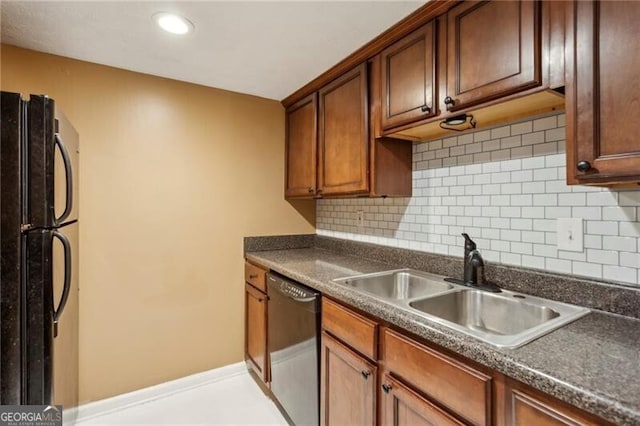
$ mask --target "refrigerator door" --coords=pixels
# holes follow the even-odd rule
[[[29,133],[27,153],[28,171],[25,178],[28,191],[27,203],[25,203],[25,224],[29,224],[32,228],[53,228],[78,219],[77,198],[78,134],[61,112],[56,114],[54,101],[48,97],[31,95],[28,108],[28,123]]]
[[[52,259],[53,239],[52,230],[44,229],[35,229],[23,234],[25,251],[23,263],[25,271],[24,294],[22,307],[25,315],[23,342],[24,353],[23,358],[23,404],[36,405],[50,405],[52,401],[52,376],[53,372],[52,363],[53,341],[53,284]]]
[[[60,228],[54,233],[53,252],[53,287],[54,321],[53,360],[53,404],[62,404],[65,409],[77,406],[79,397],[78,388],[79,383],[78,372],[79,362],[78,358],[79,336],[79,296],[78,273],[78,221]],[[74,420],[65,416],[65,422]],[[65,297],[67,302],[62,304]],[[65,289],[65,278],[67,285]]]
[[[78,193],[79,187],[78,183],[79,163],[79,137],[77,132],[63,113],[58,109],[56,109],[54,126],[56,143],[54,154],[54,213],[57,223],[62,224],[71,222],[78,219]]]
[[[77,406],[78,400],[78,251],[78,221],[59,228],[28,231],[24,237],[26,241],[26,303],[25,308],[27,319],[26,324],[27,364],[25,369],[26,377],[26,404],[61,404],[66,408]]]
[[[0,223],[0,405],[20,404],[21,398],[21,278],[22,273],[21,262],[21,228],[22,220],[21,197],[21,167],[20,155],[21,141],[24,131],[23,126],[26,107],[19,94],[4,92],[0,94],[1,107],[0,182],[0,204],[1,208]]]

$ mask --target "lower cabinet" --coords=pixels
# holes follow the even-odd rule
[[[245,359],[248,366],[266,386],[270,380],[269,375],[269,367],[267,345],[267,299],[266,288],[264,282],[264,277],[267,271],[246,262],[245,271]]]
[[[506,383],[504,389],[505,425],[512,426],[545,425],[551,426],[600,425],[610,425],[606,421],[584,412],[570,405],[554,399],[530,388],[516,381],[505,379]]]
[[[485,367],[476,364],[444,349],[439,349],[385,326],[382,321],[359,313],[352,309],[323,297],[321,373],[321,425],[330,425],[467,425],[527,426],[536,425],[609,425],[610,423]]]
[[[395,380],[390,374],[386,373],[382,375],[381,383],[381,424],[397,426],[401,425],[430,426],[435,426],[464,425],[464,424],[411,389],[398,380]]]
[[[366,359],[353,351],[323,331],[321,349],[321,425],[376,425],[376,387],[377,367]]]

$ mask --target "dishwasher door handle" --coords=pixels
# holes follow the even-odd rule
[[[304,303],[312,302],[313,301],[318,297],[314,296],[304,298],[300,298],[285,294],[287,297],[297,302]]]

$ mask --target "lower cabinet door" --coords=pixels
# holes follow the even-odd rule
[[[420,426],[425,425],[436,426],[465,425],[453,417],[418,394],[387,374],[383,374],[381,382],[381,412],[382,420],[381,424],[398,426],[403,425]]]
[[[247,283],[245,283],[245,358],[250,366],[254,371],[265,383],[269,382],[269,376],[267,359],[267,296],[262,292]]]
[[[561,426],[586,426],[605,425],[609,423],[585,413],[574,407],[554,401],[550,398],[542,395],[537,395],[531,391],[526,390],[509,388],[508,399],[505,404],[510,413],[507,417],[505,424],[509,426],[526,426],[530,425]]]
[[[376,425],[376,384],[377,370],[376,366],[348,348],[325,332],[322,334],[321,375],[321,425]]]

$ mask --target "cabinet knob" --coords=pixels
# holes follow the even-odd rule
[[[421,111],[427,113],[431,111],[431,109],[428,105],[424,105],[421,107]]]
[[[250,274],[249,277],[250,279],[254,279],[258,277],[258,274]]]
[[[450,96],[447,96],[444,100],[444,104],[446,105],[446,109],[449,110],[454,106],[455,102]]]
[[[370,371],[364,370],[365,371],[361,371],[361,373],[364,378],[364,379],[368,379],[371,373]]]
[[[583,172],[587,171],[591,169],[591,164],[587,161],[579,161],[577,164],[577,169],[582,172]]]
[[[314,191],[315,190],[311,187],[309,187],[308,190],[309,193],[313,193]]]
[[[383,384],[382,386],[382,390],[386,393],[388,394],[391,391],[392,387],[390,384]]]

